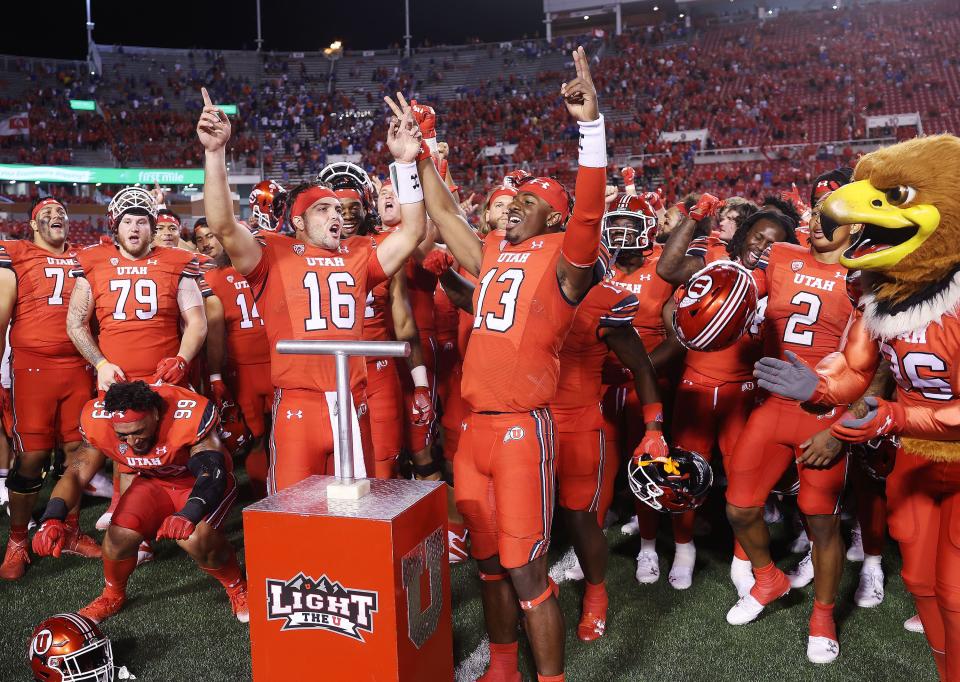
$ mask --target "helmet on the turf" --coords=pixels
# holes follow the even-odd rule
[[[34,629],[29,643],[28,658],[34,680],[46,682],[111,682],[114,678],[113,654],[110,641],[93,621],[76,613],[64,613],[47,618]]]
[[[648,250],[653,247],[656,234],[657,224],[656,214],[645,199],[639,196],[620,193],[611,204],[609,210],[603,215],[602,241],[610,253],[642,251]],[[628,218],[633,226],[615,225],[611,223],[618,218]]]
[[[736,342],[747,329],[756,316],[758,299],[757,287],[752,275],[746,268],[735,262],[722,260],[713,262],[693,275],[689,281],[677,293],[677,303],[673,317],[674,325],[679,341],[689,350],[710,352],[724,349]]]
[[[273,180],[264,180],[255,185],[249,196],[249,203],[251,211],[251,222],[255,228],[270,231],[276,231],[279,223],[279,218],[282,214],[282,210],[278,211],[275,208],[275,202],[285,194],[285,190],[280,184]]]
[[[894,466],[899,443],[899,439],[895,436],[884,436],[862,443],[852,444],[851,449],[857,462],[870,477],[879,482],[883,482],[892,471]]]
[[[116,230],[120,220],[125,214],[130,213],[149,216],[151,227],[155,227],[158,214],[158,209],[154,197],[146,190],[140,187],[132,186],[123,188],[115,194],[108,206],[107,213],[111,228]]]
[[[218,406],[220,413],[220,420],[218,428],[218,433],[222,442],[230,454],[234,456],[252,441],[252,434],[238,406],[231,401],[224,401]]]
[[[655,458],[646,453],[631,458],[628,464],[628,480],[631,490],[635,496],[655,510],[674,513],[682,513],[693,510],[701,506],[705,500],[713,480],[713,474],[710,465],[703,456],[697,453],[673,447],[667,457]]]

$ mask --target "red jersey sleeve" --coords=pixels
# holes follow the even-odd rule
[[[604,210],[604,197],[606,181],[606,172],[604,168],[596,168],[581,166],[578,170],[576,185],[576,200],[571,217],[566,229],[561,252],[571,265],[578,267],[592,267],[597,260],[600,244],[600,226]]]
[[[603,337],[610,328],[631,327],[635,317],[639,310],[639,301],[634,294],[620,291],[614,298],[609,306],[599,317],[597,332],[598,339]]]

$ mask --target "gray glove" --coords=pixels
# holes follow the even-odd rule
[[[809,400],[813,395],[819,380],[818,375],[791,351],[786,351],[787,362],[770,356],[762,358],[755,363],[754,374],[760,387],[772,393],[788,398],[803,402]]]

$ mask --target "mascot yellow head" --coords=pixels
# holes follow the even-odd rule
[[[862,157],[855,168],[854,181],[831,193],[822,206],[821,223],[829,236],[837,225],[859,223],[864,225],[861,236],[844,255],[840,262],[846,267],[865,271],[878,303],[893,309],[917,303],[939,291],[960,268],[960,138],[950,135],[936,135],[911,140],[878,150]]]

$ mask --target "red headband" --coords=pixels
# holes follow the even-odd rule
[[[179,228],[181,227],[181,223],[179,219],[174,215],[170,214],[159,214],[157,218],[158,225],[161,222],[166,222],[175,224]]]
[[[143,419],[147,416],[148,412],[129,409],[128,410],[112,412],[110,418],[112,423],[116,424],[136,422]]]
[[[553,210],[561,213],[561,224],[566,221],[569,214],[569,197],[564,187],[560,182],[548,177],[539,177],[522,182],[518,188],[518,192],[528,192],[537,196],[550,205]]]
[[[338,199],[351,199],[359,201],[363,201],[360,192],[354,189],[346,188],[334,190],[334,193]]]
[[[33,209],[31,213],[31,220],[35,220],[38,213],[44,208],[49,205],[55,204],[60,206],[66,210],[62,203],[58,200],[52,197],[48,197],[40,201]]]
[[[291,212],[291,218],[301,216],[308,208],[321,199],[328,198],[336,199],[338,198],[332,190],[322,187],[314,186],[300,193],[297,197]]]
[[[506,196],[512,198],[516,196],[517,192],[516,188],[503,186],[496,189],[491,193],[487,202],[488,207],[493,204],[496,199],[501,196]]]

